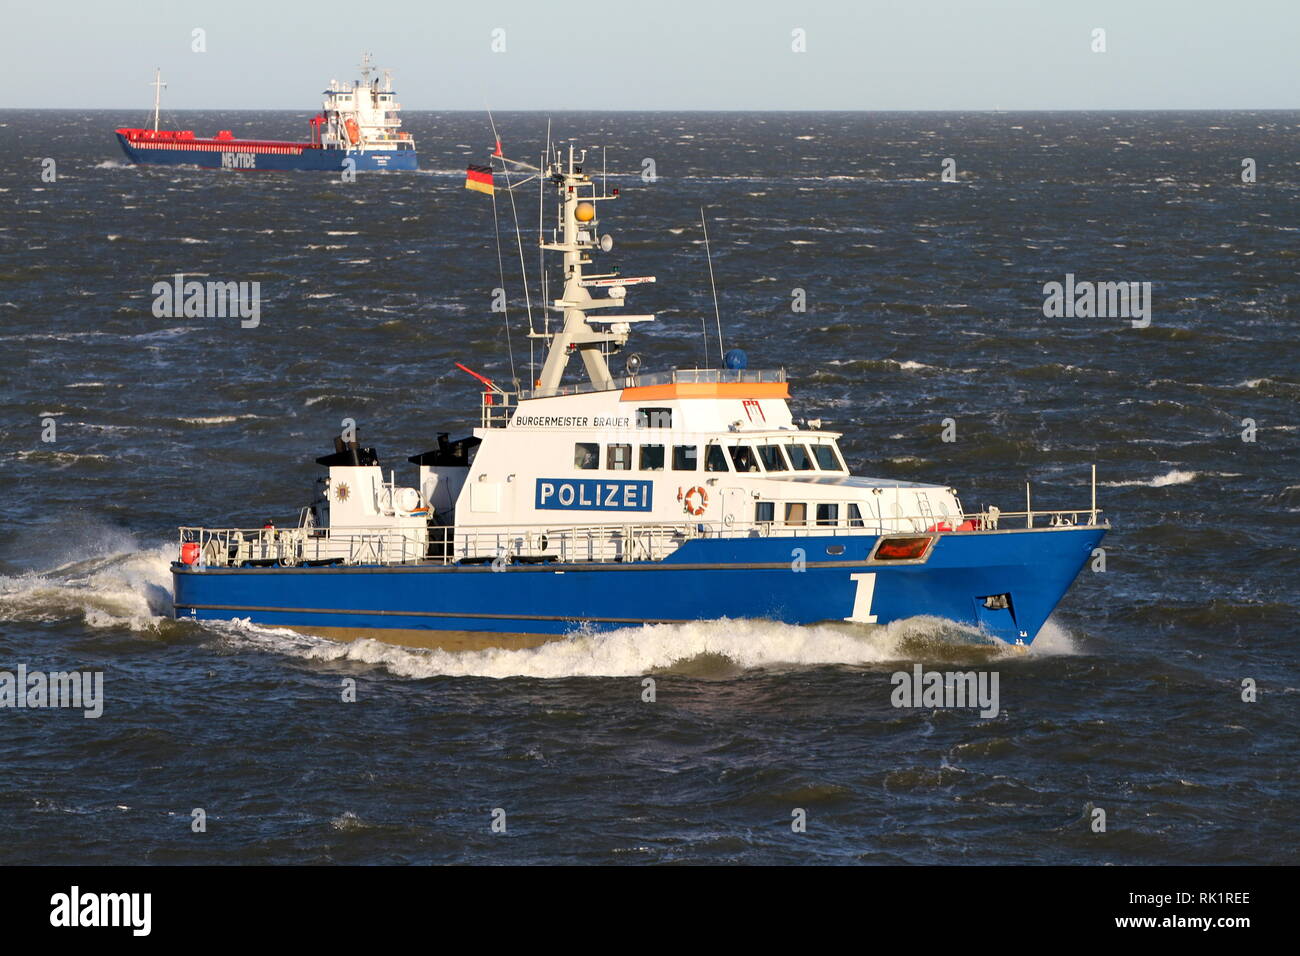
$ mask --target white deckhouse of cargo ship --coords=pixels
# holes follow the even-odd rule
[[[378,163],[396,168],[399,164],[392,159],[409,156],[414,164],[415,144],[411,134],[401,131],[400,106],[393,86],[391,70],[382,70],[383,78],[371,79],[372,68],[369,54],[364,54],[361,65],[361,79],[348,85],[333,79],[323,94],[322,112],[312,123],[319,128],[319,141],[322,148],[367,153]]]
[[[296,528],[272,529],[182,527],[180,560],[174,563],[175,612],[179,618],[239,618],[344,639],[367,635],[399,643],[454,647],[521,646],[584,629],[721,618],[767,618],[798,625],[833,620],[871,624],[928,614],[968,624],[1009,643],[1030,643],[1107,530],[1095,506],[1077,510],[966,513],[952,487],[851,475],[838,446],[839,434],[792,417],[785,371],[746,369],[743,352],[728,352],[727,367],[643,372],[630,358],[616,375],[608,359],[625,346],[635,327],[655,319],[629,310],[628,297],[656,280],[589,270],[613,243],[598,228],[598,208],[619,192],[607,192],[583,169],[584,153],[550,150],[534,173],[556,193],[556,228],[538,238],[542,250],[559,256],[559,296],[546,304],[555,322],[530,333],[548,347],[533,389],[506,390],[484,377],[478,425],[470,436],[438,435],[438,447],[408,459],[417,468],[409,487],[385,470],[374,449],[335,439],[335,452],[316,461],[328,470]]]

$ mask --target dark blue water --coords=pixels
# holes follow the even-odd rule
[[[701,360],[700,316],[713,312],[697,217],[707,208],[726,342],[749,350],[752,366],[788,368],[797,411],[836,429],[855,472],[956,485],[966,505],[1020,509],[1027,478],[1040,508],[1086,507],[1091,463],[1111,522],[1105,573],[1085,571],[1029,654],[996,651],[937,621],[911,621],[881,629],[721,621],[577,637],[536,650],[455,655],[321,640],[239,625],[204,627],[169,620],[168,572],[178,524],[291,523],[344,416],[393,462],[477,422],[477,390],[454,361],[509,379],[507,336],[489,304],[498,279],[491,200],[461,188],[466,160],[483,161],[493,140],[482,115],[410,114],[426,172],[336,182],[321,174],[245,174],[125,167],[110,131],[139,117],[104,113],[0,112],[0,439],[0,669],[101,669],[107,698],[101,719],[55,710],[0,710],[0,862],[878,862],[1295,863],[1300,467],[1297,451],[1300,114],[555,114],[556,137],[609,148],[606,163],[624,198],[603,214],[624,272],[660,276],[635,302],[660,318],[634,340],[648,370]],[[892,708],[889,675],[912,665],[999,672],[1002,714]],[[262,284],[262,322],[153,317],[151,285],[178,272]],[[1153,283],[1151,327],[1116,318],[1044,318],[1042,285],[1065,277]],[[302,115],[181,114],[185,128],[271,137],[299,134]],[[508,152],[533,157],[546,139],[545,115],[497,116]],[[517,265],[506,246],[515,364],[527,377]],[[518,195],[524,228],[536,222],[536,192]],[[808,833],[791,833],[792,809],[808,811]],[[1256,160],[1258,182],[1240,182],[1242,158]],[[207,810],[208,832],[191,833],[192,809]],[[506,810],[507,833],[490,832],[493,808]],[[57,161],[57,182],[41,182],[42,159]],[[340,701],[344,678],[357,680],[357,702]],[[641,701],[644,676],[656,677],[656,702]],[[1091,832],[1092,809],[1106,810],[1107,832]],[[958,441],[941,441],[942,419],[957,422]],[[791,312],[792,290],[805,290],[807,312]],[[1241,701],[1245,678],[1258,682],[1258,701]],[[950,156],[958,182],[939,180]]]

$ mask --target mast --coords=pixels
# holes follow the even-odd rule
[[[153,128],[156,133],[159,129],[160,101],[160,90],[167,85],[161,82],[160,75],[160,68],[156,68],[156,73],[155,80],[152,84],[155,88],[154,124]]]
[[[616,272],[586,275],[582,268],[592,262],[591,254],[597,250],[608,253],[613,244],[608,236],[598,238],[597,203],[618,198],[618,189],[606,194],[602,183],[599,195],[591,177],[584,172],[585,151],[576,151],[570,143],[566,158],[559,149],[548,161],[544,175],[559,192],[558,225],[548,242],[539,236],[541,250],[562,253],[564,283],[562,297],[546,304],[549,310],[562,313],[563,319],[559,332],[530,332],[531,337],[549,339],[548,350],[534,396],[555,395],[566,370],[572,350],[581,356],[588,378],[598,391],[615,387],[607,362],[607,353],[621,349],[627,342],[632,322],[653,320],[653,315],[610,315],[597,318],[587,316],[593,310],[623,307],[627,285],[654,282],[654,277],[622,277]],[[591,288],[608,290],[605,296],[593,298]]]

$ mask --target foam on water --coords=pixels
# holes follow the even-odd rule
[[[263,417],[255,414],[244,414],[240,415],[206,416],[196,417],[182,417],[177,420],[187,424],[200,425],[225,424],[242,420],[255,419]]]
[[[96,555],[60,565],[48,571],[33,571],[10,576],[0,576],[0,621],[54,621],[80,618],[92,628],[124,627],[133,631],[155,632],[172,618],[170,565],[175,547],[169,544],[141,550],[122,550],[120,541],[115,543],[102,537],[88,549]]]
[[[731,677],[737,671],[869,665],[934,658],[984,659],[1077,654],[1072,635],[1050,620],[1028,651],[989,640],[977,630],[937,618],[920,616],[877,627],[832,624],[794,626],[768,620],[714,620],[677,624],[647,625],[597,633],[579,633],[532,648],[449,651],[410,648],[364,639],[345,644],[313,637],[286,629],[266,628],[243,621],[213,623],[208,626],[238,646],[274,652],[308,661],[362,663],[401,678],[464,677],[557,679],[579,677],[627,677],[658,673],[686,673],[696,676]],[[725,661],[730,667],[717,667],[715,661]]]
[[[1130,480],[1114,482],[1098,482],[1105,487],[1123,487],[1142,486],[1156,488],[1163,487],[1191,482],[1199,476],[1198,472],[1192,471],[1186,471],[1174,469],[1163,475],[1143,480]]]

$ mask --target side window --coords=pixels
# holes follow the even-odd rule
[[[841,470],[841,463],[839,462],[833,446],[829,444],[816,444],[811,447],[816,457],[817,463],[821,470],[828,471],[834,471]]]
[[[785,524],[788,526],[802,526],[806,524],[806,519],[807,505],[803,503],[786,502],[785,507]]]
[[[698,467],[697,445],[674,445],[673,450],[673,459],[672,466],[674,471],[696,471]]]
[[[748,446],[733,446],[728,449],[730,453],[735,472],[755,472],[759,471],[756,454],[753,448]]]
[[[803,471],[810,470],[814,470],[814,465],[805,445],[796,443],[788,445],[786,449],[789,454],[790,460],[794,470]]]
[[[816,524],[819,526],[834,526],[838,525],[839,506],[836,504],[818,503],[816,507]]]
[[[769,472],[789,471],[789,467],[780,446],[773,444],[766,444],[758,447],[757,451],[764,469]]]
[[[865,523],[862,517],[859,507],[856,503],[850,503],[847,507],[847,523],[849,527],[864,527]]]
[[[672,408],[650,408],[638,408],[636,415],[636,423],[638,428],[672,428]]]
[[[775,502],[758,501],[755,507],[755,519],[756,523],[772,523],[775,518]]]
[[[663,471],[665,458],[663,445],[641,445],[640,450],[640,460],[639,464],[640,470],[649,471]]]
[[[581,443],[575,443],[574,462],[575,468],[584,470],[597,469],[599,465],[599,457],[600,449],[598,443]]]
[[[612,470],[631,470],[632,466],[631,444],[611,443],[607,448],[607,469]]]
[[[716,444],[708,445],[705,464],[705,470],[711,472],[724,472],[728,471],[726,456],[721,446]]]

